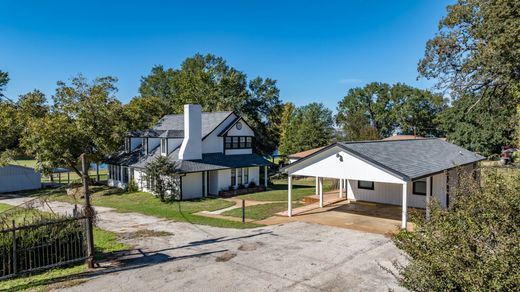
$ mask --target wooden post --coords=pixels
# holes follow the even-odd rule
[[[402,223],[401,228],[406,230],[407,228],[407,182],[404,182],[402,185]]]
[[[323,177],[320,177],[319,180],[319,207],[322,208],[323,208],[324,203],[323,200],[324,199],[323,196]]]
[[[426,178],[426,203],[425,201],[426,207],[426,220],[429,221],[430,219],[430,203],[432,178],[431,176]]]
[[[242,223],[245,223],[245,201],[246,200],[242,199]]]
[[[288,214],[287,212],[289,218],[290,217],[292,216],[292,175],[289,175],[288,178]]]
[[[70,184],[70,171],[67,171],[67,183]]]
[[[87,239],[87,254],[88,258],[87,260],[87,264],[89,268],[94,268],[94,250],[93,227],[93,219],[94,211],[90,203],[89,185],[88,187],[89,179],[88,172],[89,166],[87,162],[86,154],[82,154],[81,157],[82,168],[83,184],[84,189],[85,205],[84,210],[87,217],[86,231]]]
[[[96,163],[96,182],[98,182],[99,184],[100,180],[99,167],[99,163]]]

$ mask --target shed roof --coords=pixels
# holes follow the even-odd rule
[[[287,157],[291,159],[300,159],[308,156],[324,148],[325,146],[321,147],[311,149],[288,155]]]
[[[458,146],[437,138],[428,138],[424,139],[400,140],[381,141],[339,142],[330,145],[316,152],[285,167],[283,171],[306,160],[322,152],[335,146],[339,146],[348,153],[374,166],[384,170],[404,180],[412,180],[426,176],[459,166],[476,162],[485,159],[484,157]]]

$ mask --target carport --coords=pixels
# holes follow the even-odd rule
[[[408,218],[408,207],[425,208],[426,217],[429,218],[429,202],[434,197],[444,208],[449,204],[450,186],[452,190],[456,186],[461,171],[472,172],[476,167],[476,162],[485,158],[479,155],[447,142],[440,139],[416,139],[412,140],[388,141],[367,141],[342,143],[338,142],[330,145],[285,167],[282,171],[288,173],[288,205],[287,216],[293,216],[292,199],[292,181],[294,176],[315,177],[320,209],[324,207],[323,188],[323,178],[339,179],[339,186],[338,197],[353,201],[360,200],[393,205],[399,205],[401,209],[401,228],[407,228]]]

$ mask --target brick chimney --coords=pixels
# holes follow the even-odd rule
[[[180,148],[179,155],[179,159],[187,160],[191,160],[202,159],[202,125],[201,117],[202,113],[201,106],[197,104],[185,104],[184,107],[184,138]]]

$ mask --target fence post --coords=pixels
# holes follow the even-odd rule
[[[242,199],[242,223],[245,223],[245,201],[246,200]]]
[[[87,264],[89,268],[94,268],[94,250],[93,227],[93,217],[94,213],[90,203],[89,185],[88,187],[89,179],[88,172],[89,166],[84,152],[81,156],[82,170],[83,182],[85,202],[85,214],[87,217],[86,231],[87,239],[87,254],[88,258],[87,260]]]
[[[12,220],[12,241],[13,247],[12,245],[13,266],[13,270],[15,276],[17,273],[17,260],[16,241],[16,233],[15,224],[15,220]]]

